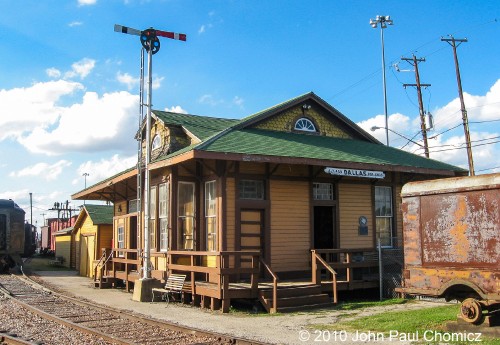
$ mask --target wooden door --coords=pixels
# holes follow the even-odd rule
[[[80,250],[80,275],[89,277],[93,277],[93,264],[94,258],[95,240],[95,236],[82,236],[80,241],[81,245]]]
[[[240,214],[240,245],[241,251],[260,251],[262,257],[264,258],[265,252],[264,229],[264,211],[260,209],[241,209]],[[243,257],[240,262],[241,267],[251,267],[251,257]]]

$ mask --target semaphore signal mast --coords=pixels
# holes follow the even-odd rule
[[[148,51],[148,88],[147,99],[146,132],[146,147],[145,168],[144,197],[145,201],[144,212],[144,253],[143,270],[142,279],[151,279],[150,264],[150,231],[149,227],[150,213],[149,205],[150,203],[149,197],[150,185],[149,167],[150,159],[150,144],[152,97],[152,55],[157,53],[160,49],[160,41],[158,37],[163,37],[176,40],[186,41],[187,37],[186,34],[158,30],[151,28],[144,30],[139,30],[121,25],[115,24],[114,31],[126,34],[140,36],[140,41],[143,48],[141,56],[141,82],[140,99],[141,115],[140,124],[143,119],[142,113],[143,101],[143,62],[144,50]],[[138,176],[141,172],[141,146],[139,142]],[[138,196],[141,189],[141,179],[139,175],[138,182]],[[139,196],[138,201],[138,211],[140,211],[141,203],[141,199]],[[139,228],[141,222],[137,221]]]

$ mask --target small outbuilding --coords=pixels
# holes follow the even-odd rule
[[[74,227],[70,227],[58,231],[54,233],[55,242],[56,250],[55,254],[59,264],[65,267],[74,268],[74,255],[72,255],[74,252]]]
[[[94,277],[94,263],[98,261],[102,254],[102,248],[108,248],[111,246],[113,233],[113,206],[105,205],[88,205],[84,205],[76,221],[73,232],[74,236],[74,257],[75,267],[79,272],[81,276]]]

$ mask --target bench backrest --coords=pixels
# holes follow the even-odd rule
[[[183,287],[186,277],[186,275],[176,274],[170,274],[167,279],[165,286],[165,289],[169,290],[178,291],[182,291]]]

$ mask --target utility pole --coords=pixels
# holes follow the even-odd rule
[[[412,58],[400,58],[403,60],[408,62],[414,66],[415,70],[416,84],[403,84],[404,87],[411,86],[415,86],[417,90],[418,99],[420,116],[422,137],[423,137],[425,157],[429,158],[429,152],[427,134],[427,130],[421,91],[421,87],[429,87],[431,84],[421,84],[420,79],[418,67],[418,62],[425,62],[425,58],[417,58],[413,53]]]
[[[33,207],[32,198],[32,194],[31,192],[29,193],[30,197],[30,218],[31,216],[30,221],[30,226],[32,226],[33,222],[33,213],[32,209]]]
[[[386,80],[386,76],[385,72],[386,68],[385,63],[385,54],[384,33],[384,29],[386,29],[388,25],[393,25],[393,21],[389,16],[377,15],[375,19],[370,19],[370,24],[373,28],[377,28],[378,24],[380,24],[381,32],[382,59],[382,69],[383,85],[384,107],[385,122],[386,134],[386,143],[389,147],[389,127],[388,118],[387,101]]]
[[[466,38],[462,39],[455,39],[451,34],[449,38],[442,38],[440,40],[448,43],[452,46],[453,50],[455,65],[457,82],[458,86],[458,90],[461,106],[462,117],[467,151],[470,177],[475,175],[471,144],[469,128],[468,120],[467,111],[465,107],[463,96],[462,86],[460,74],[459,65],[456,48],[462,43],[468,41]]]
[[[87,184],[86,182],[87,176],[91,175],[90,174],[86,172],[85,171],[82,175],[84,178],[84,186],[85,190],[87,188]],[[84,198],[84,206],[86,202],[86,201]]]

